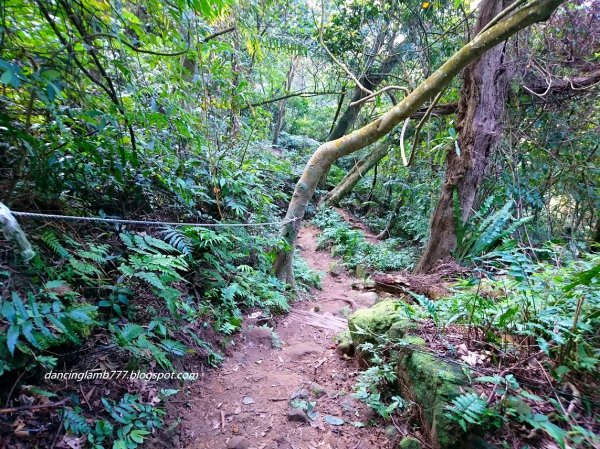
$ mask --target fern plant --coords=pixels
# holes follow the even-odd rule
[[[59,237],[51,230],[47,230],[42,235],[42,241],[58,256],[63,260],[63,263],[50,270],[52,275],[56,277],[60,277],[66,280],[72,280],[81,281],[88,286],[91,284],[98,284],[105,275],[102,267],[107,263],[110,258],[109,253],[111,248],[106,244],[100,244],[93,242],[87,242],[81,243],[65,235]]]
[[[123,326],[113,328],[114,337],[118,344],[138,359],[150,361],[155,361],[163,368],[169,370],[173,370],[173,365],[169,359],[169,356],[182,356],[186,353],[188,348],[180,342],[167,338],[161,338],[151,331],[146,329],[140,325],[132,323],[128,323]]]
[[[152,404],[142,402],[138,395],[126,394],[116,403],[104,398],[100,399],[110,418],[97,420],[94,425],[90,424],[87,419],[83,416],[82,411],[79,407],[72,409],[67,408],[62,411],[63,425],[68,434],[78,436],[85,436],[92,449],[105,449],[107,443],[112,443],[112,449],[134,449],[142,445],[148,436],[162,427],[165,413],[162,409]],[[162,390],[165,394],[160,396],[166,396],[178,390]]]
[[[185,273],[190,269],[184,255],[177,248],[166,242],[148,235],[121,233],[120,237],[129,251],[126,261],[119,266],[119,270],[128,278],[141,280],[151,286],[154,293],[165,301],[169,310],[173,315],[177,315],[178,301],[181,295],[180,291],[171,286],[174,282],[187,282],[180,273]]]
[[[514,218],[511,212],[515,202],[510,200],[497,212],[490,214],[494,198],[489,198],[483,205],[479,212],[472,217],[466,225],[462,222],[462,213],[456,188],[453,196],[453,207],[455,230],[457,241],[457,245],[454,255],[455,259],[460,262],[482,256],[494,248],[500,242],[514,233],[518,228],[531,221],[532,217]]]
[[[48,294],[42,289],[36,294],[28,292],[26,302],[18,292],[12,292],[11,299],[2,299],[0,306],[0,326],[5,329],[0,334],[0,344],[9,350],[5,357],[0,350],[0,358],[4,359],[2,365],[5,370],[10,368],[18,355],[33,358],[43,365],[48,364],[50,368],[56,360],[54,357],[43,356],[40,352],[64,342],[80,343],[80,336],[88,332],[94,321],[97,308],[88,304],[75,305],[66,307],[59,299],[52,300],[52,294]],[[55,288],[60,285],[57,281],[46,284],[47,289]]]
[[[465,433],[469,427],[492,427],[497,428],[502,422],[501,416],[494,410],[488,407],[486,400],[482,398],[474,392],[468,392],[460,395],[453,399],[450,404],[446,407],[448,417],[452,420],[458,423]]]

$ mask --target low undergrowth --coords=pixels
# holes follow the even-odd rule
[[[41,232],[27,232],[37,255],[25,263],[11,249],[0,269],[0,380],[3,386],[3,404],[21,403],[24,394],[29,396],[29,405],[44,404],[51,400],[68,400],[62,408],[49,408],[45,419],[50,430],[61,422],[64,427],[63,443],[98,449],[105,447],[133,449],[155,435],[163,424],[165,399],[186,387],[186,381],[174,379],[141,384],[130,373],[197,373],[200,363],[216,367],[222,361],[231,335],[241,328],[244,311],[260,308],[267,317],[287,311],[295,294],[269,272],[278,237],[268,231],[250,232],[242,228],[211,229],[185,226],[144,232],[119,229],[103,231],[92,227],[80,228],[76,234],[59,226],[45,226]],[[297,257],[296,267],[297,285],[301,291],[320,285],[320,276]],[[62,372],[108,374],[64,383],[54,377]],[[12,439],[10,415],[0,415],[0,431],[4,438]],[[34,389],[25,391],[24,382]]]
[[[600,441],[595,411],[600,403],[598,376],[600,349],[598,343],[600,324],[600,296],[598,286],[600,258],[597,254],[586,254],[576,258],[570,257],[562,247],[551,246],[537,251],[509,244],[479,259],[473,277],[458,281],[451,296],[433,301],[424,296],[409,292],[398,312],[403,319],[418,323],[413,332],[427,343],[422,348],[410,345],[412,350],[431,354],[443,362],[460,367],[467,379],[463,392],[446,404],[445,415],[467,434],[486,434],[499,447],[598,447]],[[398,397],[396,359],[407,339],[397,339],[390,333],[374,336],[366,330],[358,330],[369,337],[369,342],[360,346],[364,355],[370,353],[371,367],[360,376],[357,385],[357,396],[383,417],[409,413],[411,398]],[[419,423],[418,404],[412,404],[412,416]]]
[[[386,271],[406,269],[412,267],[414,260],[415,253],[414,249],[401,247],[401,239],[389,239],[375,245],[367,241],[362,231],[353,228],[333,209],[323,209],[318,212],[312,222],[323,231],[320,235],[318,241],[318,248],[331,248],[333,255],[342,259],[345,266],[354,270],[359,264],[370,270]]]

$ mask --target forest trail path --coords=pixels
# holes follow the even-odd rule
[[[192,386],[193,399],[191,408],[180,412],[185,418],[180,429],[180,444],[187,449],[253,448],[258,449],[368,449],[392,447],[380,427],[357,427],[352,423],[359,422],[367,424],[372,415],[363,404],[351,396],[358,371],[355,360],[342,357],[335,349],[334,336],[347,326],[344,316],[353,308],[370,307],[376,299],[376,294],[353,290],[352,285],[355,279],[343,272],[336,275],[329,272],[330,266],[335,260],[328,251],[317,250],[318,229],[306,224],[299,234],[299,251],[311,267],[324,273],[322,290],[312,290],[309,300],[294,303],[291,313],[276,320],[274,331],[278,337],[273,338],[270,331],[260,327],[259,318],[246,318],[241,338],[235,340],[236,346],[221,368],[206,373]],[[300,414],[289,416],[292,409],[290,402],[292,395],[316,403],[314,410],[319,414],[313,421]],[[324,420],[326,416],[343,419],[344,425],[334,425]]]

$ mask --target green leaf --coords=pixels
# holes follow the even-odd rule
[[[133,441],[139,444],[143,443],[144,439],[144,436],[149,434],[150,432],[146,430],[140,429],[134,429],[136,430],[132,430],[129,436]]]
[[[333,416],[329,415],[325,415],[324,418],[324,420],[328,423],[332,425],[339,426],[344,424],[345,422],[344,420],[338,417]]]
[[[14,307],[20,319],[25,319],[29,317],[29,315],[20,296],[15,292],[13,290],[12,294],[12,298]]]
[[[14,355],[14,351],[20,334],[19,328],[18,326],[13,324],[9,328],[7,334],[7,345],[11,355]]]
[[[45,79],[49,81],[51,81],[59,78],[61,73],[56,70],[52,69],[48,69],[41,72],[41,76]]]
[[[548,416],[541,414],[535,414],[532,418],[525,420],[534,428],[543,430],[557,442],[561,448],[565,449],[565,439],[567,432],[558,426],[553,423],[549,421]]]
[[[34,328],[32,320],[27,320],[21,324],[21,329],[22,333],[30,344],[36,348],[41,350],[43,348],[37,340],[33,334]]]
[[[92,324],[93,322],[89,315],[97,309],[95,306],[84,306],[67,312],[65,315],[75,321],[86,324]]]
[[[0,83],[6,85],[11,84],[12,80],[12,72],[9,68],[7,71],[6,69],[0,77]]]
[[[121,439],[114,441],[113,445],[113,449],[128,449],[125,441]]]
[[[15,321],[16,316],[14,306],[7,300],[2,300],[2,308],[1,312],[4,317],[11,323]]]

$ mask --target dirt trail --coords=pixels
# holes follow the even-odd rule
[[[249,448],[264,449],[296,449],[335,448],[363,449],[391,447],[380,427],[356,427],[351,423],[360,422],[367,424],[372,415],[364,406],[350,395],[358,370],[354,360],[345,359],[335,350],[333,337],[346,325],[344,315],[353,307],[369,307],[376,299],[373,293],[363,293],[352,289],[353,278],[344,273],[334,276],[327,270],[334,260],[328,251],[317,251],[316,246],[317,229],[311,226],[304,226],[299,235],[299,251],[312,268],[324,272],[323,288],[312,292],[312,300],[296,302],[290,315],[279,318],[275,324],[275,331],[279,338],[273,339],[269,331],[256,326],[256,319],[247,319],[241,338],[235,340],[236,348],[220,369],[204,373],[191,389],[193,400],[189,409],[179,412],[184,418],[180,428],[180,444],[187,449]],[[292,409],[289,400],[293,396],[316,402],[317,419],[304,421],[306,416],[287,416]],[[324,420],[327,415],[345,420],[343,425],[333,425]]]

